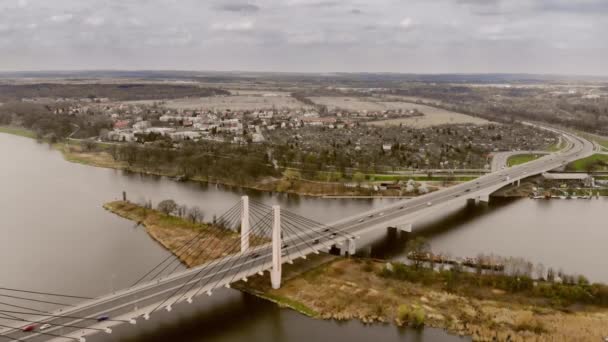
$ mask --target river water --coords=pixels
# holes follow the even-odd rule
[[[259,192],[194,183],[179,183],[166,178],[135,175],[113,170],[92,167],[66,162],[60,153],[29,139],[0,133],[0,188],[2,192],[0,199],[0,287],[19,288],[96,296],[126,287],[169,254],[131,222],[104,211],[101,204],[120,198],[123,190],[132,201],[150,200],[154,203],[170,198],[184,204],[201,206],[208,219],[229,209],[244,193],[268,204],[279,204],[283,207],[321,222],[328,222],[390,203],[388,199],[361,200],[308,198]],[[583,273],[592,280],[608,282],[608,269],[601,267],[608,231],[602,221],[607,204],[605,200],[538,201],[526,200],[495,201],[490,205],[454,207],[438,218],[425,220],[415,226],[415,233],[429,237],[434,251],[449,253],[454,256],[475,256],[479,253],[521,257],[572,273]],[[140,320],[136,329],[127,325],[118,328],[112,336],[98,335],[89,340],[102,341],[128,339],[147,341],[308,341],[312,340],[365,341],[376,339],[384,341],[440,341],[465,340],[434,329],[414,330],[397,328],[391,325],[364,325],[355,321],[343,323],[314,320],[234,290],[225,289],[190,306],[176,306],[170,314],[163,311],[146,322]],[[391,259],[402,259],[408,234],[379,232],[361,239],[361,253]]]

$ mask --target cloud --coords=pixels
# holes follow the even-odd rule
[[[242,12],[247,13],[256,12],[260,10],[260,7],[256,5],[249,3],[226,3],[215,7],[218,9],[223,11],[234,12]]]
[[[520,71],[550,72],[554,70],[585,72],[596,70],[608,74],[608,40],[604,38],[608,29],[608,0],[290,0],[0,0],[0,69],[110,68],[140,68],[245,69],[308,71],[413,71],[417,72]]]
[[[244,32],[253,30],[254,26],[254,22],[249,20],[242,21],[234,22],[216,23],[212,24],[211,29],[215,31],[239,32]]]
[[[73,18],[73,14],[67,13],[66,14],[56,15],[51,16],[49,19],[51,21],[57,23],[64,23],[72,20]]]
[[[105,19],[102,17],[98,17],[92,16],[94,17],[89,17],[84,20],[85,24],[92,26],[96,26],[95,27],[103,25],[105,23]]]
[[[407,18],[403,18],[399,23],[400,28],[409,29],[413,27],[414,23],[412,19],[408,17],[405,17]]]

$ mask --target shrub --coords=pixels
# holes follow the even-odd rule
[[[398,309],[397,316],[400,322],[407,322],[409,317],[410,310],[408,305],[403,304],[398,307]]]
[[[547,333],[548,331],[542,322],[536,319],[531,319],[533,320],[523,320],[517,324],[515,325],[514,330],[518,331],[528,331],[532,332],[536,334],[540,334]]]
[[[410,315],[410,321],[412,326],[416,327],[420,327],[424,326],[425,322],[426,314],[423,308],[416,308]]]
[[[410,306],[403,304],[398,307],[397,314],[398,320],[402,322],[408,322],[411,326],[416,327],[420,327],[424,326],[425,322],[426,314],[423,308],[418,307]]]

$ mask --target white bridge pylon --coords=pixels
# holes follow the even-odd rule
[[[282,243],[281,220],[281,213],[280,206],[276,205],[272,207],[273,222],[272,229],[272,256],[271,283],[273,288],[276,289],[280,288],[282,272]],[[241,196],[241,203],[242,207],[241,216],[241,255],[250,251],[250,233],[251,227],[249,201],[248,196]]]
[[[250,228],[249,205],[249,200],[248,196],[242,196],[241,199],[242,206],[241,217],[241,253],[246,253],[249,249],[250,243],[249,234]]]
[[[272,207],[274,216],[273,222],[272,237],[272,261],[271,280],[272,288],[277,289],[281,287],[282,264],[281,255],[282,251],[281,232],[281,221],[280,206],[276,205]]]

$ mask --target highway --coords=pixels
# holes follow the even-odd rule
[[[77,340],[86,334],[100,333],[114,325],[124,323],[134,323],[179,289],[193,287],[187,294],[180,293],[165,305],[175,300],[181,302],[196,295],[200,295],[247,277],[255,275],[272,267],[272,250],[270,244],[250,249],[247,253],[234,255],[158,280],[133,287],[89,301],[53,314],[70,317],[35,316],[32,321],[49,323],[53,326],[43,332],[47,334],[71,334],[73,339],[60,338],[50,335],[42,335],[38,329],[34,332],[26,333],[18,329],[4,329],[1,333],[14,340],[27,341],[46,341],[54,339],[61,341]],[[289,236],[284,242],[288,246],[283,248],[283,262],[296,259],[329,248],[333,245],[353,244],[359,236],[374,229],[385,229],[390,226],[396,227],[413,223],[421,216],[443,211],[445,207],[457,202],[486,197],[495,191],[518,180],[557,168],[567,163],[593,154],[594,147],[591,142],[565,132],[560,132],[569,142],[567,149],[545,156],[534,161],[488,174],[471,181],[413,198],[396,202],[386,207],[369,211],[328,224],[328,227],[315,227],[308,231]],[[101,315],[108,315],[112,318],[120,321],[97,322],[94,318]],[[15,321],[14,327],[27,325]],[[83,330],[83,328],[101,329],[99,330]],[[62,328],[57,325],[72,326]],[[202,288],[197,284],[205,284]],[[161,309],[167,309],[164,305]]]

